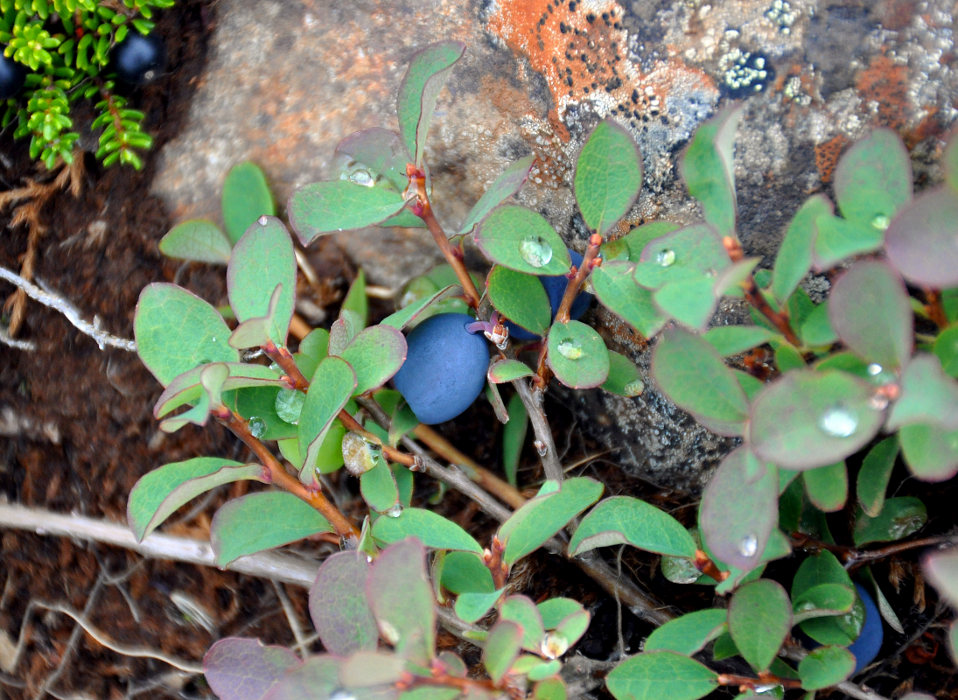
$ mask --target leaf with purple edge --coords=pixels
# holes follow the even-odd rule
[[[309,609],[311,618],[325,649],[334,655],[346,656],[360,649],[373,650],[378,646],[378,629],[365,595],[365,585],[370,566],[364,553],[356,551],[344,551],[332,554],[321,564],[309,593]]]
[[[584,221],[591,230],[603,235],[629,211],[639,194],[642,182],[642,162],[635,140],[629,132],[621,126],[609,120],[602,120],[591,132],[581,150],[577,160],[574,178],[574,195]]]
[[[529,155],[515,162],[499,175],[469,212],[463,224],[458,231],[460,235],[469,234],[478,223],[493,209],[509,197],[517,193],[526,180],[535,159],[535,155]]]
[[[208,684],[221,700],[260,700],[281,679],[286,672],[300,664],[300,659],[290,649],[274,645],[266,646],[256,639],[229,637],[217,641],[210,647],[203,659],[204,673]]]

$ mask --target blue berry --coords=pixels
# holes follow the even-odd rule
[[[861,584],[855,583],[855,587],[865,609],[865,617],[860,635],[848,648],[856,658],[856,667],[853,675],[857,674],[875,659],[882,645],[883,639],[883,628],[880,614],[875,603],[870,595]]]
[[[15,96],[20,90],[24,84],[26,76],[26,68],[21,64],[3,55],[0,50],[0,101]]]
[[[142,86],[155,81],[162,73],[166,66],[166,54],[165,45],[161,37],[155,34],[143,35],[134,32],[129,34],[124,40],[114,48],[113,61],[117,76],[124,83],[134,86]]]
[[[453,419],[469,408],[483,390],[489,359],[488,345],[482,333],[472,333],[465,327],[476,320],[470,316],[457,313],[445,313],[428,318],[413,329],[407,336],[407,358],[392,382],[402,395],[420,422],[426,424],[437,424]]]
[[[540,276],[539,279],[546,291],[550,302],[552,319],[554,320],[569,280],[564,274],[555,276]],[[591,303],[593,298],[591,294],[582,292],[574,299],[570,309],[570,318],[577,321],[585,312]],[[538,339],[538,336],[510,322],[505,323],[513,339],[520,341],[529,341]],[[572,264],[578,269],[582,262],[583,256],[577,252],[569,249]]]

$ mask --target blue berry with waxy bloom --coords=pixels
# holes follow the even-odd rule
[[[141,86],[154,82],[164,72],[166,65],[166,52],[165,45],[161,37],[157,34],[143,35],[136,33],[131,33],[113,49],[113,63],[119,80],[129,85],[136,86]]]
[[[564,275],[540,276],[539,278],[548,296],[551,308],[551,314],[553,321],[557,312],[568,283],[568,277]],[[577,321],[587,310],[593,299],[593,295],[582,291],[574,299],[570,309],[570,318]],[[506,322],[511,338],[520,341],[527,341],[536,340],[540,337],[527,330],[510,322]],[[582,263],[583,256],[570,248],[568,251],[573,265],[577,270]]]
[[[856,657],[856,666],[853,674],[857,674],[875,659],[883,643],[883,628],[880,614],[874,601],[871,596],[861,584],[855,583],[855,587],[865,609],[865,616],[860,635],[847,649]]]
[[[437,424],[453,419],[469,408],[483,390],[489,361],[488,345],[482,333],[472,333],[466,328],[476,320],[467,314],[447,313],[428,318],[413,329],[407,336],[407,355],[404,363],[393,379],[394,384],[420,422],[426,424]]]
[[[25,82],[27,72],[26,67],[12,59],[4,56],[0,49],[0,99],[6,99],[15,96],[22,88]]]

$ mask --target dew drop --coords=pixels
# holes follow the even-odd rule
[[[571,360],[577,360],[582,356],[583,352],[580,343],[572,339],[566,339],[559,342],[557,348],[559,353],[564,357]]]
[[[545,657],[551,659],[555,659],[561,656],[568,650],[569,646],[568,640],[564,636],[554,632],[549,632],[544,635],[540,644],[540,653]]]
[[[262,216],[261,216],[257,219],[257,223],[261,226],[266,226],[268,222],[268,217],[264,215]]]
[[[551,261],[553,254],[552,249],[548,242],[540,237],[528,237],[521,241],[519,248],[520,255],[523,260],[533,267],[540,268],[546,265]]]
[[[338,689],[329,694],[329,700],[356,700],[355,695],[349,691],[344,689]]]
[[[623,393],[629,397],[633,397],[641,395],[644,391],[644,384],[641,380],[637,379],[626,384],[623,388]]]
[[[676,259],[676,254],[674,250],[670,249],[662,249],[656,255],[655,260],[657,264],[663,267],[669,267],[675,263]]]
[[[548,448],[544,442],[540,440],[534,440],[534,446],[537,452],[540,457],[544,457],[548,452]]]
[[[249,430],[253,437],[259,439],[266,433],[266,421],[262,418],[253,416],[249,418],[248,422]]]
[[[883,371],[883,367],[877,363],[870,363],[866,369],[867,373],[871,376],[877,376]]]
[[[291,389],[281,389],[277,394],[274,404],[275,410],[278,416],[287,423],[297,425],[299,421],[301,413],[305,400],[305,395],[303,392]]]
[[[825,410],[818,422],[818,427],[827,435],[833,437],[844,438],[852,436],[855,432],[858,426],[858,417],[844,405],[838,404]]]
[[[758,540],[755,535],[749,534],[740,541],[738,549],[739,553],[744,557],[749,558],[753,557],[757,554],[758,546]]]
[[[889,227],[890,223],[890,218],[886,215],[882,214],[878,214],[871,220],[871,224],[875,229],[883,231]]]
[[[398,503],[383,512],[384,516],[385,515],[392,518],[399,518],[403,511],[403,506]]]
[[[880,392],[877,392],[869,398],[869,406],[877,411],[882,411],[886,409],[890,402],[890,400],[888,396]]]
[[[342,451],[346,469],[355,476],[359,476],[375,467],[381,456],[381,449],[367,441],[364,437],[354,432],[347,432],[342,441]]]
[[[354,184],[366,187],[373,187],[375,183],[375,176],[367,169],[360,167],[354,167],[344,171],[341,175],[341,179],[348,181]]]

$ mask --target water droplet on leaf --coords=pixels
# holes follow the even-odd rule
[[[818,427],[828,436],[842,438],[853,436],[858,426],[858,418],[854,413],[844,405],[839,404],[826,409],[819,420]]]
[[[265,216],[261,216],[257,219],[257,223],[261,226],[266,226],[268,222],[268,218],[264,215]]]
[[[375,177],[368,169],[361,167],[355,166],[344,171],[341,175],[341,179],[348,181],[354,184],[366,187],[373,187],[375,183]]]
[[[641,395],[644,390],[644,384],[641,380],[637,379],[628,383],[623,388],[623,393],[627,396],[632,397]]]
[[[346,469],[355,476],[359,476],[375,467],[381,456],[381,448],[372,444],[360,435],[354,432],[347,432],[342,441],[342,452]]]
[[[888,216],[883,214],[879,214],[872,219],[871,224],[875,229],[883,231],[888,228],[890,224],[890,220]]]
[[[275,400],[274,405],[277,415],[284,421],[294,425],[298,424],[303,406],[306,398],[304,393],[300,391],[291,389],[281,389],[278,393]]]
[[[543,638],[540,645],[540,651],[543,656],[550,659],[555,659],[563,655],[569,648],[568,640],[563,636],[554,632],[548,632]]]
[[[329,695],[329,700],[355,700],[355,695],[349,691],[344,689],[337,689]]]
[[[675,263],[676,259],[676,254],[674,250],[668,249],[662,249],[656,255],[655,260],[657,264],[663,267],[669,267]]]
[[[571,360],[577,360],[582,356],[583,352],[581,345],[576,341],[572,339],[566,339],[559,342],[557,348],[559,353],[564,357]]]
[[[553,254],[552,249],[548,242],[539,237],[530,237],[525,239],[520,243],[519,250],[521,258],[526,262],[533,267],[538,268],[545,266],[551,261]]]
[[[253,437],[259,439],[265,434],[267,426],[265,420],[259,417],[249,417],[248,424],[249,430]]]
[[[880,411],[884,410],[889,405],[890,401],[889,397],[883,393],[877,392],[869,398],[869,406],[875,410]]]
[[[870,376],[876,376],[880,374],[883,370],[882,366],[877,363],[872,363],[867,366],[867,371]]]
[[[403,511],[403,506],[398,503],[383,512],[384,516],[385,515],[392,518],[399,518]]]
[[[742,540],[739,544],[738,551],[744,557],[749,558],[753,557],[757,554],[758,546],[758,540],[756,536],[750,534],[745,537]]]

